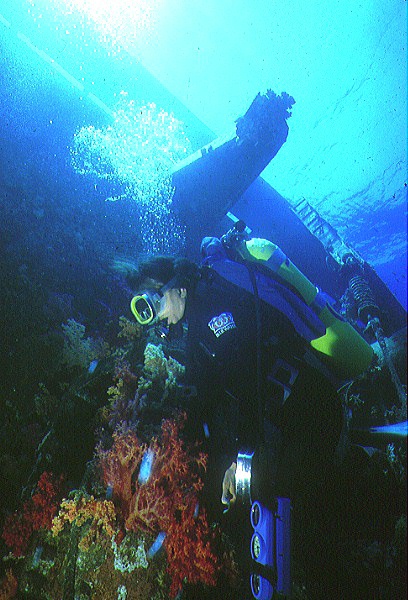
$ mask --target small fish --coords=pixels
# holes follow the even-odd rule
[[[92,361],[91,362],[88,368],[88,373],[93,374],[97,366],[99,361],[96,359]]]
[[[106,499],[109,500],[112,498],[114,486],[112,484],[108,484],[106,491]]]
[[[154,458],[154,454],[152,450],[148,449],[144,454],[142,458],[139,473],[138,482],[141,484],[145,484],[149,480],[151,473]]]
[[[147,552],[147,558],[151,558],[160,550],[162,546],[166,536],[165,532],[160,532],[157,536],[155,541],[154,541],[152,545]]]
[[[203,423],[203,428],[205,437],[208,439],[210,436],[209,428],[207,423]]]
[[[32,561],[32,565],[34,568],[38,566],[40,562],[41,556],[43,551],[43,547],[40,545],[36,547],[33,557]]]

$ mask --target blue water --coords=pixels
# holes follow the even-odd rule
[[[326,18],[317,0],[309,17],[321,26],[319,36],[306,28],[303,40],[298,40],[306,66],[315,68],[306,81],[283,32],[300,28],[291,8],[278,5],[272,15],[268,2],[260,2],[258,14],[228,12],[228,7],[211,11],[212,3],[194,11],[184,2],[173,6],[163,1],[135,4],[131,13],[127,4],[118,2],[108,20],[104,2],[7,2],[0,0],[1,89],[1,240],[3,281],[14,285],[4,297],[9,310],[4,327],[11,347],[4,350],[6,357],[14,357],[25,333],[46,328],[73,316],[102,328],[107,319],[121,314],[129,296],[121,278],[111,268],[112,262],[157,252],[183,252],[194,233],[195,222],[181,224],[172,212],[172,188],[168,174],[177,163],[222,133],[229,133],[234,120],[247,110],[255,95],[269,86],[295,95],[288,139],[262,175],[292,206],[302,195],[375,270],[402,305],[406,308],[406,180],[406,174],[405,77],[396,92],[394,81],[405,70],[406,54],[398,54],[398,42],[404,37],[405,23],[383,9],[383,25],[375,20],[375,7],[358,8],[351,19],[349,3]],[[367,88],[367,74],[362,73],[370,43],[375,49],[370,68],[395,114],[388,128],[389,137],[395,134],[395,123],[402,125],[390,148],[389,138],[372,142],[384,97]],[[257,206],[255,197],[240,208],[255,235],[268,235],[275,213],[273,202],[264,197]],[[314,255],[290,229],[287,233],[289,256],[314,280]],[[323,55],[318,71],[315,46],[323,44],[323,33],[339,54],[341,44],[333,32],[344,36],[343,54]],[[361,32],[367,33],[358,61],[351,63],[353,45]],[[274,46],[279,63],[269,74],[271,55],[261,54],[261,41],[269,51]],[[326,72],[326,85],[310,114],[313,91],[322,85],[322,71]],[[214,85],[223,64],[230,91]],[[259,81],[252,81],[256,60],[251,46],[258,51]],[[302,154],[304,168],[291,164],[295,153]],[[194,48],[187,31],[195,31],[201,47]],[[336,89],[332,70],[343,69]],[[190,54],[175,56],[183,41]],[[389,305],[376,298],[386,318]],[[365,132],[355,125],[356,116],[366,124]],[[370,149],[369,167],[362,164],[362,158]],[[233,46],[242,66],[238,69],[232,53]],[[281,63],[286,52],[287,77]],[[349,105],[358,87],[357,104]],[[327,292],[342,295],[340,286]],[[392,69],[387,69],[390,54],[394,58]],[[29,318],[38,309],[42,317]],[[299,147],[299,130],[305,138]],[[199,24],[208,24],[207,33]],[[354,130],[353,149],[349,145]]]
[[[406,101],[404,68],[406,56],[398,50],[405,33],[405,20],[387,9],[374,6],[359,7],[357,12],[350,2],[333,8],[329,20],[319,2],[313,2],[306,21],[296,18],[297,2],[290,7],[277,5],[272,13],[269,2],[259,1],[257,14],[249,14],[244,4],[233,7],[188,8],[188,2],[137,2],[130,11],[128,3],[117,2],[109,15],[106,2],[93,2],[0,2],[0,43],[5,62],[2,74],[3,151],[9,158],[5,176],[13,185],[39,188],[33,184],[38,177],[45,186],[55,183],[53,206],[65,192],[68,196],[61,203],[64,211],[77,216],[88,202],[88,212],[109,220],[112,251],[128,253],[125,229],[138,230],[133,207],[120,205],[106,209],[105,198],[122,197],[126,182],[116,170],[108,182],[90,169],[84,177],[77,177],[70,158],[75,134],[82,126],[103,130],[111,125],[123,90],[136,109],[154,103],[182,123],[187,154],[229,130],[234,120],[246,111],[255,94],[268,88],[293,94],[296,100],[288,140],[263,175],[292,204],[304,196],[374,268],[400,302],[406,307]],[[157,228],[143,246],[172,251],[183,245],[183,231],[175,233],[168,249],[155,244],[155,240],[179,226],[165,213],[161,224],[158,211],[152,216]],[[295,35],[302,22],[303,32],[298,42],[304,61],[303,66],[285,34]],[[151,230],[151,219],[142,224],[142,238]],[[375,89],[368,83],[367,72],[375,73]],[[379,123],[387,123],[386,136],[380,132]],[[41,217],[41,207],[34,207],[37,222]],[[116,219],[126,221],[125,226],[113,227]],[[321,46],[331,48],[327,55],[318,50]],[[253,212],[253,226],[257,226],[257,212]],[[96,236],[88,236],[88,242],[97,243]],[[126,164],[125,153],[117,159]],[[312,91],[319,89],[319,102]],[[114,142],[110,151],[117,154]]]

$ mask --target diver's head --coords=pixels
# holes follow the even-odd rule
[[[132,298],[131,309],[137,321],[143,325],[151,324],[155,320],[166,320],[168,325],[175,325],[184,317],[188,293],[193,290],[199,276],[198,266],[186,259],[176,259],[172,257],[164,257],[160,256],[150,258],[139,265],[137,271],[129,276],[129,281],[133,288],[141,290]]]

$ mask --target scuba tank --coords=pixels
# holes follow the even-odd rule
[[[249,238],[244,221],[237,221],[234,225],[221,239],[223,245],[229,258],[241,262],[249,261],[262,266],[262,273],[268,270],[271,277],[276,278],[297,293],[303,301],[321,321],[325,327],[324,335],[311,340],[310,346],[319,359],[338,375],[343,378],[351,379],[363,373],[372,363],[374,352],[369,343],[346,321],[332,308],[328,296],[315,287],[309,280],[290,260],[277,245],[268,240],[260,238]]]

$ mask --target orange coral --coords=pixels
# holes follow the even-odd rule
[[[165,545],[168,557],[168,571],[172,577],[171,595],[176,597],[184,579],[194,583],[201,582],[211,585],[215,584],[218,571],[217,559],[212,549],[213,535],[208,525],[205,513],[198,510],[198,493],[202,490],[203,484],[199,471],[206,468],[206,456],[202,453],[193,452],[191,448],[186,449],[180,435],[186,417],[184,413],[176,420],[163,420],[161,441],[154,437],[149,444],[141,443],[134,431],[130,430],[125,432],[115,431],[113,447],[108,451],[98,450],[105,485],[112,489],[113,499],[118,509],[124,529],[137,532],[141,530],[154,535],[161,531],[166,532]],[[147,477],[141,477],[141,469],[142,459],[148,454],[152,459],[151,470]]]
[[[170,515],[176,510],[182,510],[188,507],[189,498],[201,491],[203,484],[198,471],[206,468],[206,456],[203,452],[195,455],[185,450],[179,434],[186,418],[184,412],[177,420],[164,420],[162,424],[162,435],[161,442],[154,436],[149,444],[141,443],[133,429],[122,433],[118,429],[113,435],[114,444],[109,451],[98,450],[105,485],[112,489],[114,500],[119,509],[125,528],[131,530],[141,529],[149,533],[155,533],[166,525]],[[148,482],[141,484],[136,478],[143,458],[148,450],[154,458]]]

